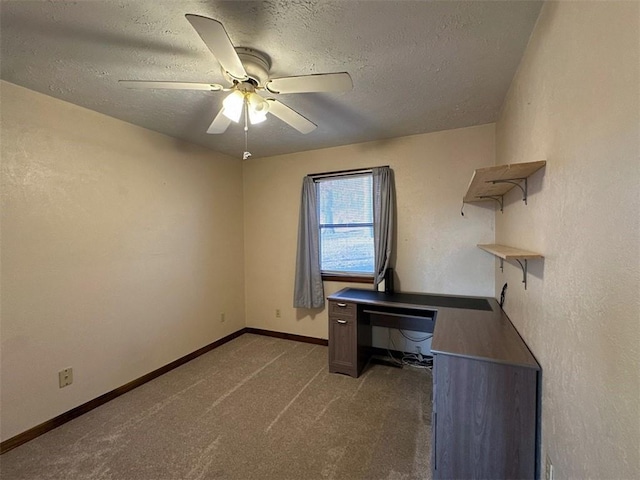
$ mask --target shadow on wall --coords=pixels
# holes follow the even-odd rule
[[[466,218],[469,214],[464,210],[470,207],[473,207],[488,210],[492,210],[498,214],[501,213],[500,210],[499,201],[489,199],[483,202],[466,203],[462,203],[460,211],[461,216]]]
[[[310,309],[300,308],[296,308],[296,321],[300,321],[307,318],[312,318],[310,319],[315,320],[316,316],[322,313],[325,309],[324,307],[322,308]]]
[[[540,280],[544,280],[544,272],[545,258],[538,259],[534,259],[529,261],[527,267],[527,274],[535,277]]]
[[[528,177],[526,186],[528,199],[533,196],[542,191],[543,183],[547,168],[549,164],[548,164]],[[517,191],[517,194],[513,194],[509,193],[504,195],[503,199],[504,203],[504,208],[507,208],[507,206],[523,202],[523,193],[521,189],[524,187],[524,181],[519,182],[520,187],[514,187],[513,190]]]
[[[526,269],[527,282],[529,282],[532,276],[540,280],[544,280],[544,266],[545,258],[536,258],[534,259],[528,259]],[[504,260],[504,269],[511,268],[515,269],[517,272],[518,278],[522,281],[524,277],[523,267],[514,259]],[[504,275],[504,273],[498,271],[497,275]],[[524,259],[519,261],[524,265]],[[500,281],[502,277],[498,277],[498,281]],[[520,284],[524,285],[524,281]]]

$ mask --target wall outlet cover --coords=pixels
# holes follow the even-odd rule
[[[59,372],[59,388],[63,388],[64,387],[72,384],[73,382],[73,371],[71,366],[60,371]]]

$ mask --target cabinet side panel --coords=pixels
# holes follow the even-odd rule
[[[536,394],[536,370],[444,355],[437,355],[436,382],[437,425],[436,429],[435,478],[534,478],[535,472]]]

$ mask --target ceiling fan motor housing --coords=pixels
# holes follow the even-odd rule
[[[269,57],[265,54],[254,49],[243,47],[236,47],[235,49],[244,67],[249,79],[244,81],[251,83],[255,86],[263,86],[269,80],[270,61]],[[232,83],[238,82],[238,79],[231,77],[223,68],[223,75]]]

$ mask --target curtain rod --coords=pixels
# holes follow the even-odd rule
[[[328,172],[309,174],[306,176],[313,178],[313,179],[340,175],[354,173],[370,173],[373,168],[379,168],[390,167],[387,165],[384,166],[370,167],[355,169]]]

